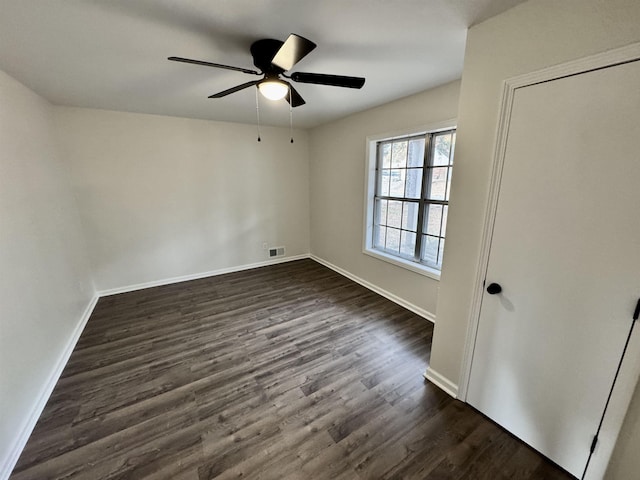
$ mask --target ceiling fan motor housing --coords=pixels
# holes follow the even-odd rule
[[[253,60],[254,65],[264,73],[267,74],[277,75],[285,71],[272,63],[273,59],[282,46],[284,42],[273,39],[262,39],[255,42],[251,45],[250,50]]]

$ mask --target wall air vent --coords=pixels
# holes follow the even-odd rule
[[[285,255],[285,247],[278,247],[276,248],[270,248],[269,251],[269,256],[270,258],[275,257],[281,257]]]

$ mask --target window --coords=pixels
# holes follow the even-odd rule
[[[415,270],[440,275],[445,238],[456,132],[455,127],[418,134],[370,141],[370,175],[369,182],[367,222],[365,245],[365,252],[386,259],[397,259],[402,266],[413,265]]]

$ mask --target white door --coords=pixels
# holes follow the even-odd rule
[[[582,475],[632,320],[633,311],[640,295],[640,60],[526,87],[515,91],[485,285],[496,282],[502,286],[502,293],[483,295],[467,397],[469,403],[577,477]]]

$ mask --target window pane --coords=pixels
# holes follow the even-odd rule
[[[407,170],[406,171],[406,182],[405,197],[410,198],[420,198],[421,191],[422,185],[422,178],[423,168],[412,168]]]
[[[392,150],[391,164],[392,168],[405,168],[407,159],[407,141],[399,141],[393,143]]]
[[[390,174],[390,170],[386,169],[382,169],[384,170],[379,171],[379,178],[378,191],[381,196],[389,196],[389,188]]]
[[[440,229],[441,231],[441,226],[443,209],[443,205],[428,205],[425,211],[426,218],[424,224],[426,233],[433,236],[441,236]]]
[[[457,132],[454,132],[452,138],[451,150],[450,157],[450,164],[453,164],[455,152],[456,133]]]
[[[438,260],[437,265],[439,269],[441,268],[443,256],[443,253],[445,241],[444,239],[440,239],[439,246]]]
[[[443,210],[442,229],[441,236],[444,237],[446,236],[446,229],[448,214],[448,205],[445,205]]]
[[[448,165],[449,161],[451,145],[452,134],[442,134],[434,137],[434,143],[433,166],[439,166]]]
[[[387,225],[391,227],[397,228],[401,228],[402,210],[402,201],[396,201],[388,200],[387,217]]]
[[[406,230],[417,231],[417,227],[418,215],[419,206],[417,202],[403,202],[402,223],[402,228]]]
[[[386,234],[386,227],[375,225],[374,228],[373,244],[375,248],[384,248],[385,244]]]
[[[445,200],[447,183],[447,175],[448,167],[437,167],[430,169],[431,174],[429,195],[428,198],[432,200]]]
[[[387,210],[387,206],[388,200],[375,199],[374,216],[374,225],[386,225]]]
[[[448,171],[447,187],[446,192],[446,200],[448,201],[450,196],[451,182],[452,168],[450,167],[449,166]]]
[[[386,143],[381,145],[382,164],[382,168],[390,168],[391,166],[391,145],[390,143]]]
[[[427,264],[431,266],[437,266],[437,262],[439,238],[425,235],[423,237],[422,252],[421,259]]]
[[[400,241],[400,230],[392,228],[387,228],[386,237],[386,249],[394,252],[399,253]]]
[[[415,139],[410,141],[408,148],[408,154],[407,167],[422,167],[424,160],[425,138]]]
[[[401,232],[400,255],[410,258],[414,258],[415,254],[416,234],[412,232],[403,231]]]
[[[396,197],[404,197],[404,190],[405,182],[406,170],[402,169],[392,169],[390,172],[390,191],[389,195]]]

